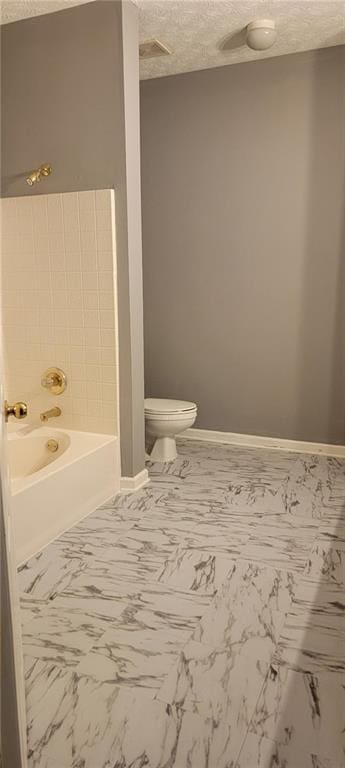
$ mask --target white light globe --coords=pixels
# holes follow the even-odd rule
[[[272,46],[276,39],[276,26],[274,20],[263,19],[265,20],[259,20],[248,23],[246,41],[248,46],[255,50],[266,50]]]

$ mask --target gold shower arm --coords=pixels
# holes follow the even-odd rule
[[[26,181],[29,186],[33,186],[36,183],[40,182],[42,177],[48,177],[52,172],[52,166],[48,163],[46,163],[41,165],[38,169],[31,171],[26,178]]]

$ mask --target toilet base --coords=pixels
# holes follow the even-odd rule
[[[150,456],[150,460],[154,462],[170,462],[176,460],[177,454],[176,443],[175,438],[171,437],[161,437],[156,439],[152,450]]]

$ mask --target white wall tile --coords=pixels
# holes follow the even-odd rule
[[[99,303],[100,309],[106,309],[114,311],[113,310],[113,295],[112,291],[108,290],[109,291],[100,291],[99,294]]]
[[[96,217],[97,231],[106,229],[111,230],[111,211],[107,208],[99,210],[96,210]]]
[[[84,328],[84,344],[87,346],[100,346],[101,343],[100,338],[100,330],[97,326],[97,328]]]
[[[94,211],[96,203],[95,190],[89,191],[83,191],[78,193],[79,207],[80,211],[85,210],[89,210]],[[104,191],[107,193],[110,191],[106,190]]]
[[[78,193],[66,193],[62,198],[63,217],[63,221],[64,231],[67,232],[78,230],[80,221],[79,220]]]
[[[111,347],[115,348],[115,334],[113,329],[109,329],[101,328],[100,337],[100,343],[101,347]]]
[[[58,423],[65,427],[111,433],[118,430],[117,299],[114,291],[115,251],[112,217],[112,190],[91,191],[0,200],[2,260],[3,272],[2,312],[4,329],[6,396],[28,400],[29,416],[34,423],[39,423],[39,413],[57,403],[63,409]],[[65,370],[68,382],[66,393],[55,398],[41,386],[41,379],[46,368],[51,365],[57,365]]]
[[[98,275],[96,270],[95,269],[92,271],[83,271],[82,274],[82,285],[84,290],[97,290],[98,288]]]
[[[98,276],[98,283],[100,290],[104,291],[104,290],[113,292],[113,274],[111,270],[102,271],[99,267]]]
[[[112,236],[110,228],[109,230],[103,230],[97,231],[97,249],[98,253],[102,252],[106,252],[111,253],[112,249]]]
[[[114,327],[114,312],[111,310],[101,310],[100,309],[99,314],[100,325],[102,329],[113,329]]]
[[[108,209],[109,203],[109,198],[107,198],[107,196],[108,190],[96,190],[95,195],[96,210],[101,210]]]
[[[98,251],[98,269],[101,271],[111,271],[112,261],[112,256],[111,251],[107,250],[103,251]]]
[[[95,210],[93,209],[84,209],[82,208],[79,213],[80,229],[82,234],[85,231],[91,231],[95,234],[96,227],[96,223]]]
[[[91,291],[88,290],[83,292],[83,296],[84,306],[85,309],[98,309],[99,304],[101,300],[101,298],[99,292],[95,290]]]
[[[78,290],[82,288],[82,273],[80,272],[66,272],[66,280],[67,288],[71,290]]]

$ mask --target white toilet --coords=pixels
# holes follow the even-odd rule
[[[144,405],[146,429],[149,436],[155,440],[150,456],[151,461],[164,462],[173,461],[177,455],[175,436],[194,425],[197,414],[197,407],[195,403],[185,401],[165,399],[148,398],[144,400]]]

